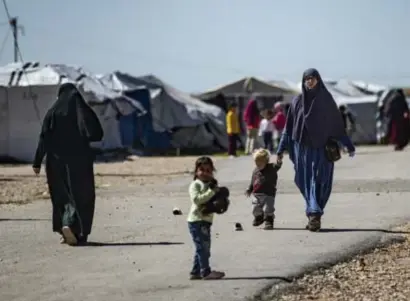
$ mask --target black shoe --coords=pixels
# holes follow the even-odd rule
[[[309,219],[308,223],[306,227],[306,229],[312,232],[316,232],[320,231],[321,227],[321,216],[317,215],[312,215],[308,217]]]
[[[273,230],[274,228],[274,220],[273,216],[267,216],[265,219],[265,223],[264,230]]]
[[[253,226],[256,227],[257,227],[263,224],[264,222],[264,218],[261,214],[260,216],[255,216],[253,222]]]

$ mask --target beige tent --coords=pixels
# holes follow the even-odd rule
[[[249,96],[250,93],[255,94],[262,97],[273,97],[282,96],[288,94],[294,94],[294,91],[275,85],[253,77],[246,77],[241,79],[219,87],[204,92],[198,95],[196,95],[202,99],[207,99],[212,98],[222,93],[226,98],[231,98]]]

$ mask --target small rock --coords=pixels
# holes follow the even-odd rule
[[[376,193],[376,196],[380,196],[380,193]]]
[[[240,223],[235,223],[235,231],[243,231],[243,227],[242,226]]]
[[[173,212],[173,215],[182,215],[182,212],[179,208],[175,207],[172,212]]]

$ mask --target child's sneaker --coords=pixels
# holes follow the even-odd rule
[[[257,227],[263,224],[264,220],[264,218],[261,214],[260,216],[255,216],[253,222],[253,226],[256,227]]]
[[[201,280],[202,279],[201,275],[197,274],[191,274],[190,276],[190,280]]]
[[[274,228],[274,220],[273,216],[267,216],[265,219],[265,223],[264,230],[273,230]]]
[[[223,272],[215,271],[211,271],[208,275],[202,278],[204,280],[214,280],[223,279],[221,278],[225,277],[225,273]]]

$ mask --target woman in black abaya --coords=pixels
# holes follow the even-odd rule
[[[385,115],[387,118],[388,130],[387,130],[389,139],[391,143],[395,145],[395,150],[398,151],[402,150],[406,147],[409,142],[410,136],[410,115],[409,108],[407,103],[406,98],[402,89],[397,89],[389,100],[387,101],[386,106]]]
[[[103,136],[103,131],[100,123],[96,115],[86,102],[74,84],[68,83],[62,85],[59,90],[57,100],[53,106],[47,112],[43,122],[33,166],[34,171],[38,176],[44,156],[46,156],[46,175],[53,208],[53,231],[60,233],[62,237],[61,242],[73,245],[86,242],[91,231],[95,205],[95,188],[93,166],[94,156],[90,147],[90,142],[100,141]]]

